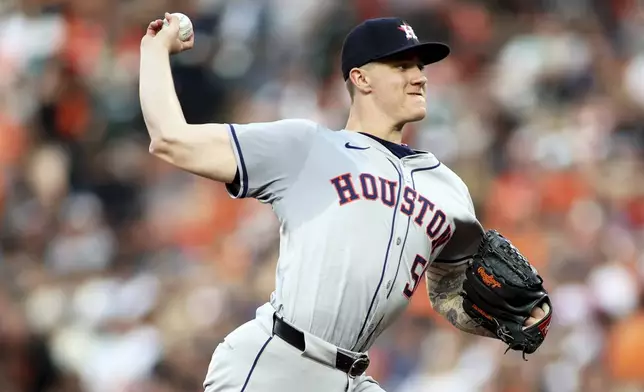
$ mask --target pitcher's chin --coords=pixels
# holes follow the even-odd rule
[[[427,111],[426,107],[422,106],[424,107],[414,108],[414,109],[410,111],[410,113],[409,117],[407,121],[410,122],[415,122],[423,120],[426,116],[427,115]]]

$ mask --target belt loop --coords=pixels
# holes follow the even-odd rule
[[[351,377],[348,373],[347,376],[347,382],[345,391],[347,392],[351,392],[353,389],[354,377]]]
[[[356,358],[353,362],[350,367],[348,372],[347,372],[350,378],[353,379],[356,377],[362,375],[366,371],[370,364],[370,359],[365,353]]]

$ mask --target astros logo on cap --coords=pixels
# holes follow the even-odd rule
[[[406,24],[403,24],[399,26],[398,29],[404,32],[405,32],[407,40],[408,39],[414,39],[418,40],[418,38],[415,33],[412,27]]]

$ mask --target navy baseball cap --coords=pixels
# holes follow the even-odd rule
[[[407,22],[399,18],[389,17],[387,18],[378,18],[366,20],[351,30],[344,40],[341,57],[343,78],[347,81],[351,69],[362,66],[371,62],[406,53],[414,53],[425,65],[437,62],[447,57],[451,50],[446,44],[435,42],[420,42],[413,29]]]

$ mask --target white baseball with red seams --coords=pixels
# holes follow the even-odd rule
[[[185,14],[176,12],[171,14],[178,17],[179,21],[179,39],[182,41],[186,41],[192,36],[193,32],[193,25],[189,17]],[[164,27],[169,25],[169,21],[164,18]]]

